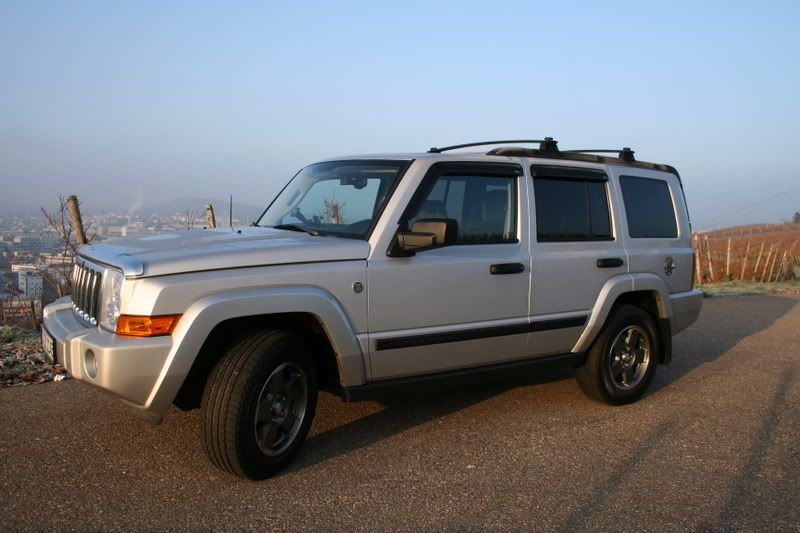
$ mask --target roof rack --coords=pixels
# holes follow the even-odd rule
[[[558,152],[557,143],[552,137],[546,137],[542,140],[505,140],[485,141],[448,146],[439,148],[440,147],[433,147],[428,150],[428,153],[439,153],[452,150],[469,147],[502,144],[539,144],[539,152],[547,153],[554,152]]]
[[[635,162],[634,153],[635,153],[630,147],[624,147],[620,150],[612,149],[592,149],[570,150],[566,150],[561,153],[609,153],[618,154],[617,157],[622,160],[628,162]]]
[[[492,149],[486,155],[517,157],[537,157],[570,161],[575,161],[622,165],[638,168],[657,170],[671,173],[677,176],[680,182],[680,176],[675,168],[664,164],[639,161],[634,158],[634,150],[628,147],[620,149],[589,149],[560,151],[557,146],[558,142],[551,137],[546,137],[542,140],[503,140],[468,143],[438,148],[433,146],[427,153],[440,153],[446,151],[469,147],[502,144],[539,144],[539,149],[520,147],[503,146]],[[614,154],[614,156],[606,156],[601,154]]]

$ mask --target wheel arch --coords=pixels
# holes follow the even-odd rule
[[[590,316],[587,326],[572,351],[577,352],[583,352],[587,351],[608,320],[620,305],[632,305],[642,308],[652,317],[656,324],[659,335],[660,363],[666,364],[671,361],[671,312],[668,288],[662,279],[652,274],[634,274],[611,278],[604,286]]]
[[[220,355],[221,348],[254,328],[285,329],[299,334],[317,349],[322,372],[329,374],[335,372],[335,377],[328,380],[322,379],[327,389],[337,391],[340,387],[362,385],[367,379],[367,367],[353,328],[343,308],[333,296],[321,289],[302,287],[285,287],[229,292],[206,296],[194,302],[183,315],[173,335],[174,342],[172,350],[147,403],[148,409],[164,413],[176,399],[185,406],[190,406],[196,399],[194,395]],[[194,380],[184,388],[189,379]]]

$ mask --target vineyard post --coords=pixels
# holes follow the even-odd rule
[[[701,286],[702,280],[701,265],[699,251],[699,237],[696,233],[693,240],[695,241],[694,248],[695,274],[696,278],[696,284]]]
[[[784,251],[781,261],[779,264],[778,269],[775,276],[774,282],[778,281],[782,272],[786,269],[785,267],[787,255],[788,251]]]
[[[730,267],[731,245],[731,239],[729,236],[727,244],[726,268],[726,280],[729,281],[731,280],[730,271]]]
[[[745,274],[745,272],[749,255],[751,245],[752,244],[748,241],[745,255],[740,274],[740,281],[743,281]]]
[[[770,266],[769,273],[766,278],[766,282],[770,282],[777,258],[779,253],[779,249],[776,246],[774,255]]]
[[[710,280],[712,284],[714,281],[714,275],[712,262],[711,257],[710,247],[707,235],[704,238],[706,246],[707,258],[709,270]]]
[[[755,264],[753,276],[752,281],[756,282],[758,269],[760,264],[765,244],[762,240],[761,245],[756,264]]]
[[[769,249],[768,250],[768,254],[766,257],[760,278],[760,282],[764,282],[769,264],[772,254],[773,249],[773,245],[770,245]]]

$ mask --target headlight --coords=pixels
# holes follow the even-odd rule
[[[124,280],[124,274],[115,270],[106,270],[106,274],[104,278],[102,290],[102,299],[99,320],[102,327],[111,331],[115,331],[121,308],[121,297],[122,287]]]

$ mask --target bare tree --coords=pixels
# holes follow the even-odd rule
[[[200,217],[201,213],[194,209],[187,209],[185,212],[185,219],[186,229],[191,231],[194,227],[195,221]]]
[[[327,222],[333,224],[343,224],[344,222],[345,203],[336,201],[335,197],[333,198],[324,200],[324,208],[323,219]]]
[[[49,229],[55,233],[59,241],[61,254],[71,260],[58,264],[51,265],[60,275],[58,279],[45,269],[37,266],[37,271],[46,283],[53,288],[60,297],[71,293],[71,273],[79,246],[74,229],[68,200],[59,194],[59,205],[56,211],[51,213],[42,206],[41,210],[47,222]],[[87,243],[92,243],[96,236],[96,231],[90,231],[86,237]],[[90,227],[81,220],[83,227]]]

